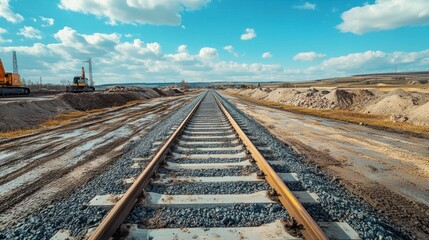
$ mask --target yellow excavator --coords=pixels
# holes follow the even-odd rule
[[[84,67],[82,67],[81,74],[81,76],[75,76],[72,83],[68,86],[66,87],[66,91],[69,92],[73,93],[88,92],[94,92],[95,90],[95,88],[94,87],[89,85],[88,82],[88,78],[85,77],[85,72]]]
[[[2,62],[0,58],[0,96],[7,95],[29,95],[30,93],[30,89],[25,87],[21,87],[21,82],[20,75],[16,73],[12,73],[8,72],[5,71],[3,63]]]

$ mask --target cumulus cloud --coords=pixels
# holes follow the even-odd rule
[[[369,32],[393,29],[405,26],[412,26],[429,25],[429,1],[425,0],[415,0],[411,1],[407,0],[376,0],[374,4],[366,4],[360,7],[353,8],[343,13],[342,16],[343,22],[336,27],[343,32],[349,32],[360,35]]]
[[[199,55],[202,59],[206,59],[210,60],[218,58],[218,51],[214,48],[209,47],[205,47],[200,49]]]
[[[296,61],[307,62],[311,62],[319,58],[322,58],[326,56],[327,55],[319,53],[313,52],[304,52],[296,54],[293,58]]]
[[[307,2],[303,3],[304,4],[294,6],[295,9],[306,10],[315,10],[317,5],[314,3]]]
[[[79,72],[81,67],[85,65],[82,61],[89,57],[93,58],[94,78],[97,84],[135,82],[157,82],[166,80],[178,82],[182,79],[189,81],[199,81],[203,78],[212,81],[283,81],[304,80],[372,72],[391,71],[397,66],[402,71],[415,71],[429,69],[429,50],[418,52],[396,52],[388,53],[380,51],[369,51],[331,58],[307,68],[287,69],[278,64],[247,63],[232,61],[227,61],[220,59],[218,52],[215,48],[205,47],[193,53],[184,45],[180,45],[173,53],[164,53],[162,46],[156,42],[145,42],[141,39],[122,38],[122,34],[114,33],[101,33],[83,34],[69,27],[65,27],[54,34],[54,42],[49,44],[37,43],[32,45],[0,47],[0,57],[9,60],[11,52],[15,50],[20,57],[20,68],[22,77],[29,79],[37,79],[42,75],[47,82],[57,83],[63,79],[69,80]],[[128,77],[124,78],[123,72],[127,72]]]
[[[1,17],[7,20],[7,21],[15,24],[20,22],[24,20],[24,18],[23,16],[12,11],[12,10],[9,4],[10,0],[0,0],[0,17]]]
[[[40,20],[41,18],[42,22],[45,22],[42,24],[42,28],[43,27],[53,26],[55,21],[53,18],[45,18],[47,17],[40,16]]]
[[[180,45],[178,48],[177,52],[180,53],[186,53],[187,51],[187,45]]]
[[[0,27],[0,43],[5,42],[12,42],[12,40],[10,39],[4,39],[2,36],[2,34],[7,33],[7,30]]]
[[[210,0],[171,0],[167,1],[143,0],[129,0],[125,1],[109,0],[99,1],[101,0],[61,0],[58,6],[62,9],[87,14],[91,14],[101,18],[107,18],[109,24],[114,25],[118,22],[124,23],[139,24],[170,25],[181,25],[181,13],[184,11],[189,11],[198,10],[210,2]]]
[[[83,34],[69,27],[65,27],[54,34],[56,42],[47,44],[37,43],[27,46],[9,46],[0,48],[0,57],[8,56],[14,49],[20,56],[21,75],[27,79],[38,79],[42,74],[47,82],[57,82],[64,79],[69,80],[79,72],[80,67],[84,66],[83,60],[89,57],[93,58],[94,78],[97,84],[110,83],[139,82],[154,82],[167,80],[176,81],[183,79],[190,81],[201,81],[201,78],[219,81],[249,81],[280,80],[285,77],[282,66],[274,64],[248,63],[239,63],[232,61],[224,61],[220,59],[218,52],[215,48],[205,47],[194,53],[189,52],[185,45],[180,45],[174,53],[163,53],[161,45],[157,42],[147,43],[140,39],[123,38],[119,33],[103,33]],[[127,77],[122,76],[126,70]]]
[[[238,57],[238,53],[236,52],[235,51],[233,46],[229,45],[226,46],[225,45],[223,49],[231,54],[235,57]]]
[[[25,27],[21,28],[17,34],[18,35],[20,35],[28,39],[42,39],[42,35],[41,31],[30,26],[23,26]]]
[[[247,32],[241,35],[241,40],[250,40],[256,37],[256,34],[254,29],[252,28],[248,28],[244,31]]]
[[[261,57],[265,59],[270,58],[272,58],[272,54],[269,52],[264,52]]]

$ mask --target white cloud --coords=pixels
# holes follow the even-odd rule
[[[322,58],[326,56],[327,55],[319,53],[313,52],[304,52],[296,54],[293,58],[296,61],[307,62],[311,62],[319,58]]]
[[[212,60],[218,58],[218,52],[215,48],[205,47],[200,49],[199,56],[203,59]]]
[[[21,15],[13,12],[9,5],[10,0],[0,0],[0,17],[1,17],[7,20],[7,21],[15,24],[20,22],[24,20],[24,17]]]
[[[186,53],[187,51],[187,45],[180,45],[178,48],[177,52],[180,53]]]
[[[21,28],[17,34],[29,39],[42,39],[42,35],[41,31],[30,26],[23,26],[25,27]]]
[[[177,82],[183,79],[190,81],[199,81],[203,78],[208,80],[225,81],[247,81],[280,80],[284,77],[283,67],[279,65],[255,63],[239,63],[232,61],[224,61],[220,59],[218,52],[215,48],[205,47],[194,53],[190,53],[185,45],[178,46],[176,53],[163,53],[161,45],[157,43],[146,43],[140,39],[128,40],[128,38],[121,39],[121,35],[116,33],[104,33],[82,34],[69,27],[65,27],[54,34],[56,42],[47,44],[38,43],[28,46],[13,46],[0,48],[0,57],[9,55],[15,49],[20,57],[21,75],[27,79],[36,79],[43,74],[45,81],[55,83],[63,79],[69,80],[79,72],[80,67],[84,66],[83,60],[92,56],[94,67],[94,77],[97,84],[110,83],[139,82],[154,82],[168,80]],[[127,78],[123,77],[123,71],[127,71]]]
[[[256,37],[257,36],[253,28],[248,28],[244,31],[247,32],[241,35],[241,40],[250,40]]]
[[[233,46],[229,45],[226,46],[225,45],[223,49],[231,54],[235,57],[238,57],[238,53],[236,52],[235,51]]]
[[[42,24],[42,28],[43,27],[53,26],[55,21],[53,18],[45,18],[47,17],[40,16],[40,18],[44,24]]]
[[[270,58],[272,58],[272,54],[269,52],[264,52],[261,57],[265,59]]]
[[[376,0],[374,4],[366,4],[360,7],[353,8],[343,13],[342,16],[343,22],[336,27],[343,32],[349,32],[360,35],[369,32],[393,29],[405,26],[412,26],[429,25],[429,0]]]
[[[10,39],[4,39],[1,35],[8,32],[7,31],[7,30],[0,27],[0,43],[5,42],[12,42],[12,40]]]
[[[56,33],[54,43],[45,44],[37,43],[27,46],[14,46],[0,47],[0,58],[8,57],[14,49],[20,57],[20,64],[21,76],[27,79],[37,79],[42,75],[47,82],[56,83],[63,79],[69,80],[79,72],[81,67],[85,65],[82,61],[89,57],[93,58],[94,77],[97,84],[135,82],[161,82],[165,80],[178,82],[184,79],[191,82],[199,81],[203,78],[209,81],[286,81],[314,79],[372,72],[381,72],[394,71],[396,66],[402,71],[421,71],[429,68],[429,50],[418,52],[399,52],[387,53],[379,51],[370,51],[349,54],[328,59],[319,64],[307,68],[287,69],[278,64],[264,64],[256,62],[247,63],[221,60],[216,49],[207,47],[193,53],[184,45],[179,46],[173,53],[164,53],[160,44],[156,42],[148,43],[138,38],[134,39],[124,38],[119,33],[102,33],[82,34],[69,27],[65,27]],[[123,72],[127,72],[127,78],[123,77]]]
[[[181,13],[184,11],[189,11],[198,10],[210,2],[210,0],[129,0],[125,1],[109,0],[102,1],[98,0],[61,0],[59,6],[61,9],[95,15],[95,16],[100,17],[107,18],[109,24],[114,25],[118,22],[136,24],[172,25],[180,25],[181,21]]]
[[[307,10],[315,10],[317,5],[314,3],[306,2],[301,5],[297,5],[293,7],[296,9]]]

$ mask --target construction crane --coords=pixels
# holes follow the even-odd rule
[[[96,89],[92,86],[88,84],[88,78],[85,77],[85,71],[84,67],[82,67],[81,72],[81,76],[75,76],[72,83],[68,86],[66,87],[66,91],[69,92],[73,93],[90,92],[94,92],[95,90]]]
[[[30,93],[30,89],[26,87],[21,87],[21,80],[20,76],[18,72],[18,67],[16,53],[17,52],[13,51],[13,73],[7,72],[5,71],[3,63],[2,62],[0,58],[0,95],[29,95]]]

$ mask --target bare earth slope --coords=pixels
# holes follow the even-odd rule
[[[121,106],[131,101],[149,99],[168,96],[182,95],[183,93],[178,90],[174,91],[170,88],[159,89],[149,88],[138,88],[114,87],[104,92],[86,93],[80,93],[76,94],[70,93],[65,93],[59,94],[54,97],[47,98],[43,97],[23,98],[0,98],[0,132],[27,129],[35,127],[39,124],[51,119],[59,114],[77,111],[84,111],[112,107],[117,106]]]
[[[363,126],[292,113],[251,103],[237,98],[224,95],[242,111],[256,120],[264,126],[273,134],[304,155],[310,160],[332,175],[334,179],[338,180],[347,188],[381,211],[397,225],[403,227],[422,239],[429,239],[429,139],[425,139],[373,129]]]

